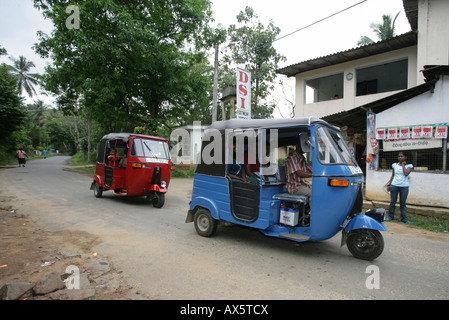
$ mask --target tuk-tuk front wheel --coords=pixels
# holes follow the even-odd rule
[[[373,260],[379,256],[383,252],[384,246],[384,240],[382,235],[378,230],[362,229],[357,229],[349,232],[346,242],[349,250],[354,257],[364,260]]]
[[[151,202],[155,208],[160,208],[164,205],[165,201],[165,194],[163,193],[155,192],[151,192],[153,193],[149,195],[148,198]]]
[[[95,197],[98,198],[102,197],[103,190],[104,189],[97,184],[99,183],[95,181],[93,186],[94,194]]]
[[[207,237],[214,235],[217,229],[218,222],[213,218],[208,210],[203,208],[199,208],[194,215],[194,225],[196,230],[198,234],[202,236]]]

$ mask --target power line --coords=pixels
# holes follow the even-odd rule
[[[364,0],[337,12],[326,17],[316,21],[308,25],[290,33],[286,35],[276,39],[272,42],[275,42],[285,38],[291,35],[310,27],[321,22],[339,14],[350,9],[363,3],[364,2],[368,1],[366,0]]]

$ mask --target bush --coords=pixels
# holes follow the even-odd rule
[[[173,170],[172,169],[171,177],[174,178],[192,178],[194,175],[194,169],[189,169],[185,170],[175,166]]]
[[[79,152],[72,156],[72,166],[76,166],[89,165],[95,164],[96,158],[96,154],[95,152],[91,152],[90,161],[89,163],[88,160],[87,153],[83,152]]]

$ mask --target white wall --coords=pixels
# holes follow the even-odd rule
[[[445,123],[449,122],[449,76],[442,76],[440,80],[436,83],[434,93],[427,92],[400,104],[376,115],[376,128],[395,126],[393,127]],[[441,174],[434,172],[421,172],[413,171],[410,176],[410,189],[407,203],[421,205],[427,205],[445,207],[449,208],[449,174]],[[390,178],[393,170],[374,171],[367,168],[366,183],[366,197],[371,200],[389,201],[389,195],[383,191],[383,187]]]
[[[404,126],[421,125],[443,123],[449,122],[449,76],[442,76],[440,80],[435,84],[434,94],[430,91],[424,93],[414,98],[399,104],[376,115],[376,127],[383,128],[393,126]]]
[[[410,183],[409,193],[407,200],[408,205],[409,204],[444,207],[449,208],[449,174],[444,174],[411,171],[409,183]],[[370,200],[376,200],[390,202],[390,196],[382,188],[391,177],[392,170],[377,171],[367,170],[366,183],[366,198]],[[399,214],[397,210],[395,214]]]
[[[449,65],[449,25],[448,21],[449,11],[449,1],[445,0],[420,0],[418,3],[418,70],[417,76],[419,84],[424,82],[424,77],[419,71],[422,70],[424,65]]]

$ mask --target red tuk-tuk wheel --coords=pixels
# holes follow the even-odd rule
[[[164,205],[165,201],[165,193],[153,192],[146,198],[152,203],[155,208],[160,208]]]
[[[214,235],[217,229],[218,222],[213,218],[208,210],[203,208],[199,208],[194,215],[194,225],[196,230],[198,234],[202,236],[207,237]]]
[[[94,192],[94,196],[97,198],[98,198],[102,197],[103,189],[103,188],[99,186],[97,182],[95,180],[93,188]]]

